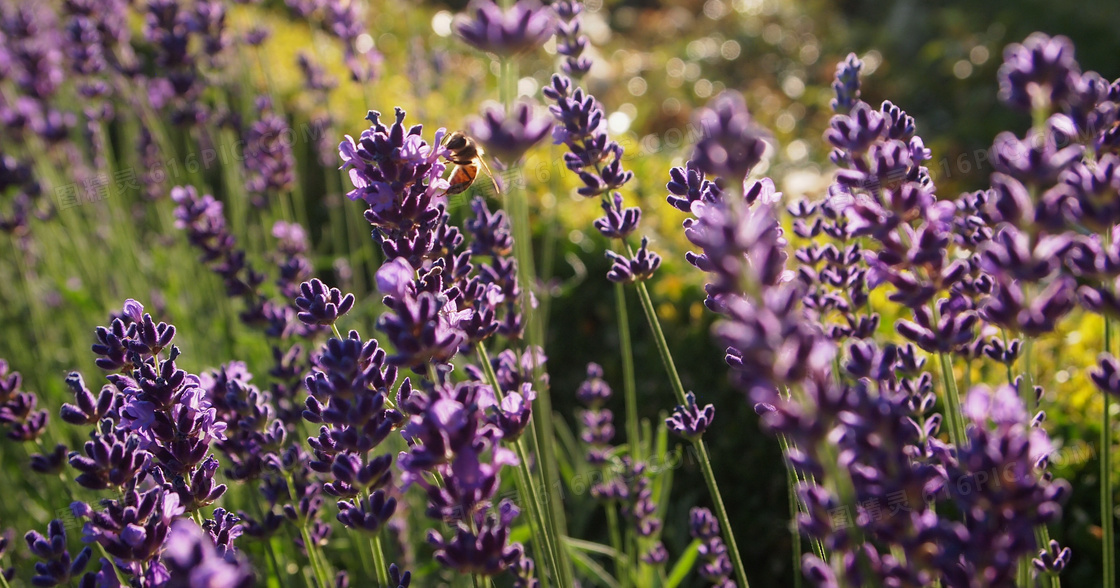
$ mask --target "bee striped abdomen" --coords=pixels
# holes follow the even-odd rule
[[[449,178],[449,186],[445,193],[447,195],[453,195],[461,193],[469,188],[476,178],[479,172],[479,167],[476,163],[472,162],[464,165],[455,165]]]

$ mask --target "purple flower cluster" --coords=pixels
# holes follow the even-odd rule
[[[405,112],[397,108],[395,122],[387,127],[380,120],[380,113],[372,110],[367,117],[371,125],[356,142],[349,134],[339,147],[339,155],[354,187],[346,196],[352,200],[363,200],[368,206],[364,217],[375,227],[375,236],[380,242],[387,259],[402,257],[414,266],[420,265],[425,255],[434,249],[435,234],[441,222],[445,205],[444,193],[450,185],[443,177],[446,167],[442,159],[448,153],[442,145],[445,130],[437,130],[432,145],[421,138],[422,125],[416,125],[406,129],[404,124]]]
[[[509,538],[512,522],[520,510],[507,499],[497,500],[501,467],[518,463],[515,453],[502,445],[506,432],[501,419],[494,421],[486,415],[485,407],[496,407],[500,416],[506,414],[504,400],[498,405],[497,391],[472,381],[457,384],[439,383],[425,390],[410,389],[406,398],[402,392],[400,405],[411,417],[401,432],[411,448],[398,457],[404,485],[420,485],[428,495],[427,515],[453,525],[452,535],[447,536],[435,530],[429,531],[429,541],[436,550],[435,558],[444,566],[466,573],[493,575],[509,570],[516,575],[531,574],[533,567],[520,543],[510,543]]]
[[[22,378],[19,372],[9,371],[9,364],[0,358],[0,423],[6,430],[7,438],[17,441],[35,441],[43,434],[49,422],[49,413],[45,410],[37,410],[38,398],[35,394],[21,390]]]
[[[98,327],[94,351],[98,356],[98,365],[108,372],[108,384],[95,397],[77,372],[66,378],[76,402],[62,406],[62,420],[74,425],[96,425],[82,451],[69,454],[69,465],[79,472],[77,483],[92,490],[115,490],[118,498],[102,501],[98,507],[79,501],[71,505],[74,516],[84,520],[83,542],[98,543],[113,560],[102,558],[101,571],[87,573],[82,579],[82,586],[116,586],[120,572],[136,586],[173,586],[187,576],[213,577],[212,586],[247,586],[252,577],[245,562],[237,556],[231,541],[242,533],[239,521],[218,508],[214,513],[215,540],[183,517],[213,503],[226,492],[226,486],[214,479],[220,463],[210,450],[215,446],[229,456],[226,417],[236,417],[229,397],[222,398],[221,411],[211,401],[214,395],[200,378],[177,367],[179,349],[173,345],[174,326],[155,322],[139,303],[130,299],[108,327]],[[27,538],[33,552],[45,562],[38,565],[39,585],[61,584],[80,573],[91,556],[89,546],[72,560],[65,549],[65,534],[57,520],[51,527],[49,539],[30,532]],[[225,555],[188,561],[181,557],[191,549],[214,554],[216,541]],[[190,524],[205,544],[171,531]],[[253,427],[243,419],[233,427],[237,430]]]
[[[635,254],[631,249],[627,239],[640,223],[641,211],[638,207],[624,208],[620,189],[633,178],[633,173],[622,166],[623,148],[615,141],[611,140],[607,131],[606,114],[601,104],[592,96],[579,87],[574,87],[573,80],[555,73],[549,86],[543,89],[544,96],[554,103],[549,108],[556,122],[552,132],[554,143],[567,145],[569,152],[564,155],[565,166],[579,177],[583,184],[576,192],[585,197],[600,197],[605,216],[595,221],[594,225],[601,234],[609,239],[618,239],[625,254],[608,251],[607,255],[613,264],[607,275],[609,280],[621,283],[648,280],[660,265],[660,256],[648,250],[648,239],[644,237],[640,248]],[[574,15],[574,8],[561,8],[562,14],[567,11]]]
[[[79,577],[86,567],[92,555],[92,549],[86,545],[73,559],[67,548],[67,540],[65,528],[60,520],[52,520],[48,526],[48,535],[45,536],[36,531],[29,531],[25,536],[25,540],[32,554],[41,561],[35,564],[36,575],[32,578],[32,585],[48,587],[67,584],[71,578]]]
[[[597,364],[589,363],[586,370],[586,378],[581,384],[576,394],[578,400],[587,408],[580,413],[581,428],[580,437],[587,447],[586,459],[589,464],[600,466],[606,465],[609,461],[613,447],[611,443],[615,433],[613,414],[610,410],[602,407],[612,395],[612,390],[603,377],[602,367]]]
[[[387,353],[373,340],[363,342],[356,331],[351,331],[347,339],[330,339],[317,357],[315,367],[304,381],[309,392],[303,417],[306,421],[320,425],[318,435],[307,440],[313,451],[312,470],[328,476],[331,481],[322,486],[325,493],[339,498],[339,520],[346,526],[375,534],[395,511],[396,499],[386,496],[386,489],[390,487],[392,455],[371,457],[371,453],[404,419],[398,409],[386,407],[386,399],[397,377],[397,368],[387,364]]]
[[[560,0],[552,5],[557,17],[556,30],[557,52],[564,57],[561,67],[564,74],[573,79],[579,80],[589,72],[592,66],[591,59],[583,55],[589,44],[588,38],[582,34],[580,15],[583,10],[583,3],[576,0]]]
[[[527,101],[519,101],[508,115],[500,104],[491,104],[484,107],[481,118],[471,121],[468,125],[472,136],[486,147],[486,153],[495,157],[507,166],[517,164],[528,150],[542,140],[552,130],[552,123],[548,118],[536,116],[534,104]]]
[[[700,568],[700,574],[716,588],[735,588],[736,584],[730,577],[732,573],[732,565],[727,553],[727,548],[721,539],[718,521],[707,508],[695,507],[690,510],[690,536],[702,542],[700,548],[700,556],[703,562]]]
[[[322,19],[322,26],[344,44],[344,60],[353,81],[363,84],[374,82],[379,75],[383,57],[373,44],[362,40],[363,36],[369,37],[361,23],[368,21],[366,16],[360,13],[358,4],[341,0],[327,0],[321,4],[325,10]]]
[[[553,34],[554,25],[551,11],[534,0],[520,0],[504,11],[493,0],[475,0],[473,7],[473,14],[460,16],[455,24],[455,31],[464,42],[477,49],[497,56],[508,58],[531,52],[541,47]]]
[[[1043,132],[1052,140],[1020,141],[1009,135],[997,139],[993,190],[963,196],[959,202],[939,201],[924,161],[930,158],[910,116],[888,101],[876,110],[859,100],[859,60],[851,56],[837,68],[835,115],[825,136],[840,171],[824,202],[797,201],[788,207],[794,235],[805,242],[796,251],[797,273],[787,270],[786,242],[775,206],[781,196],[767,180],[746,182],[742,200],[727,197],[760,158],[766,133],[752,127],[741,101],[724,99],[700,117],[710,123],[692,161],[671,173],[669,204],[695,216],[685,222],[687,238],[702,250],[687,259],[710,276],[707,306],[725,316],[714,328],[717,339],[728,345],[727,362],[759,411],[764,428],[782,436],[797,480],[800,530],[814,542],[814,553],[804,556],[803,572],[816,585],[969,585],[975,577],[990,585],[1013,584],[1021,558],[1038,557],[1034,567],[1048,574],[1063,567],[1069,552],[1037,543],[1036,528],[1056,519],[1069,486],[1044,471],[1050,446],[1033,410],[1014,387],[970,390],[961,409],[947,408],[954,446],[938,438],[944,417],[932,411],[937,398],[918,348],[946,359],[955,353],[971,361],[989,358],[1011,370],[1023,343],[992,336],[995,326],[1028,336],[1049,332],[1075,302],[1070,282],[1106,272],[1108,255],[1094,238],[1067,237],[1062,231],[1074,197],[1055,196],[1061,204],[1046,204],[1046,190],[1064,177],[1091,192],[1102,192],[1112,176],[1069,176],[1082,151],[1053,140],[1075,123],[1051,118]],[[907,344],[879,343],[879,315],[871,308],[869,292],[885,283],[894,286],[888,300],[911,310],[913,320],[899,319],[894,328]],[[670,419],[670,427],[689,432],[707,421],[696,406],[685,406]],[[1094,377],[1105,390],[1119,369],[1106,356]],[[979,483],[992,471],[1006,473],[997,485]],[[1108,300],[1098,290],[1085,288],[1085,300]],[[1013,87],[1025,75],[1019,66],[1004,85]],[[961,522],[946,512],[942,502],[965,514]],[[1022,395],[1037,406],[1042,390]],[[1038,81],[1028,81],[1026,93],[1038,91]],[[1039,205],[1030,194],[1044,194]]]
[[[471,205],[476,215],[466,224],[474,239],[468,251],[463,250],[466,239],[458,228],[450,225],[444,195],[449,183],[441,177],[446,168],[441,158],[447,156],[446,148],[439,144],[445,132],[441,128],[436,134],[435,148],[422,140],[420,124],[405,131],[403,110],[397,109],[397,120],[391,128],[381,124],[377,112],[370,113],[371,126],[356,144],[350,136],[340,146],[340,154],[356,188],[347,195],[352,199],[362,198],[369,206],[364,216],[373,226],[388,260],[377,272],[377,284],[390,311],[382,316],[377,327],[385,333],[397,352],[389,359],[393,364],[420,370],[427,364],[446,364],[462,347],[482,341],[497,332],[512,337],[519,336],[522,327],[518,306],[517,266],[510,254],[513,242],[503,213],[491,213],[480,198]],[[471,264],[474,256],[489,256],[489,263]]]
[[[260,113],[260,118],[251,125],[246,134],[246,142],[244,150],[244,164],[246,175],[246,189],[252,196],[252,201],[256,207],[265,207],[268,203],[268,198],[282,196],[293,188],[295,180],[294,172],[295,163],[292,147],[292,130],[285,119],[273,110],[270,97],[262,96],[257,98],[255,110]]]

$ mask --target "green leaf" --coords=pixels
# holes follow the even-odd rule
[[[620,588],[618,581],[612,576],[601,566],[578,548],[569,540],[567,549],[575,565],[595,579],[594,585],[601,586],[605,586],[609,588]]]
[[[694,539],[677,561],[672,570],[664,588],[676,588],[688,575],[695,565],[698,555],[701,543],[699,539]]]
[[[609,546],[598,543],[568,537],[564,537],[564,542],[571,548],[577,549],[585,552],[596,553],[613,558],[619,557],[618,551]]]

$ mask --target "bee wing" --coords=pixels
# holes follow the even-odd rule
[[[474,160],[481,164],[482,167],[487,175],[491,180],[497,193],[501,195],[501,191],[499,183],[491,171],[489,167],[481,156],[482,153],[480,148],[479,153],[480,157]]]

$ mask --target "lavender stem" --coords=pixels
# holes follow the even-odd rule
[[[640,438],[633,357],[630,328],[624,287],[622,283],[615,282],[614,287],[615,291],[622,364],[623,370],[624,395],[626,415],[627,438],[631,454],[636,461],[642,461],[642,447]]]
[[[698,452],[700,465],[718,518],[724,534],[737,579],[743,588],[749,587],[741,557],[715,477],[706,447],[702,440],[697,439],[693,443]],[[676,367],[644,281],[637,281],[636,285],[646,318],[654,335],[655,342],[679,403],[687,404],[686,394],[678,373]],[[628,254],[633,257],[631,247],[627,245]]]

